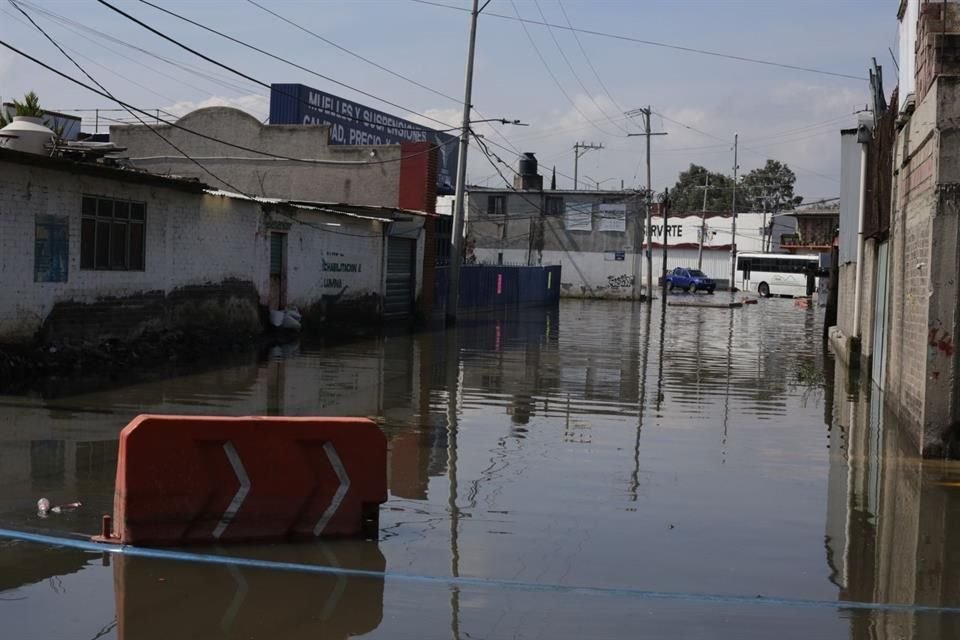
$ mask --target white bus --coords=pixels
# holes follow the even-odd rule
[[[797,297],[810,296],[818,289],[818,278],[823,275],[820,262],[820,256],[816,254],[799,255],[793,254],[754,253],[743,253],[737,255],[736,286],[738,290],[754,292],[763,297],[776,296],[786,296]]]

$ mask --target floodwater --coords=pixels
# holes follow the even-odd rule
[[[920,460],[906,453],[896,426],[882,411],[881,394],[852,384],[821,343],[822,313],[782,300],[761,300],[759,305],[733,310],[633,305],[619,302],[563,301],[557,310],[532,310],[462,324],[458,331],[392,336],[331,347],[290,346],[204,372],[104,389],[0,397],[0,527],[69,536],[98,532],[101,514],[111,512],[118,432],[138,413],[321,415],[368,416],[378,420],[389,440],[389,500],[381,509],[379,540],[212,550],[247,557],[374,571],[374,575],[318,574],[97,554],[0,539],[0,638],[39,640],[117,638],[124,640],[350,638],[668,638],[672,639],[819,638],[878,640],[960,638],[960,546],[950,541],[960,530],[960,465]],[[82,500],[81,510],[39,519],[34,508],[40,496],[57,503]]]

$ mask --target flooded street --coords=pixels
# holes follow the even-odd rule
[[[0,540],[0,621],[3,639],[368,638],[822,638],[880,640],[960,637],[960,550],[950,540],[960,532],[960,465],[906,457],[891,418],[883,414],[881,396],[852,387],[821,341],[822,313],[781,299],[733,310],[566,300],[558,307],[463,323],[457,331],[392,336],[337,346],[275,348],[265,361],[250,357],[206,372],[97,390],[0,397],[0,527],[69,536],[99,532],[101,515],[112,510],[118,432],[138,413],[370,416],[380,424],[389,441],[389,501],[381,508],[380,540],[209,550],[238,556],[343,568],[326,574],[89,553]],[[80,499],[82,509],[39,519],[34,506],[41,496],[57,504]]]

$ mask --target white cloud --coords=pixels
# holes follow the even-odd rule
[[[408,113],[402,117],[406,119],[432,129],[438,130],[447,128],[442,123],[448,123],[450,128],[455,128],[459,127],[462,117],[462,110],[453,108],[447,109],[434,109],[423,110],[422,114]]]
[[[253,94],[236,97],[213,96],[199,102],[191,101],[180,101],[163,109],[177,116],[181,116],[198,109],[207,107],[220,106],[234,107],[246,112],[261,121],[266,120],[269,110],[269,99],[265,96]]]

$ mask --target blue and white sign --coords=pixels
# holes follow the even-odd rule
[[[330,143],[340,145],[367,145],[398,144],[404,142],[432,142],[438,146],[438,195],[452,195],[455,191],[456,171],[459,141],[457,137],[437,131],[343,98],[299,84],[272,84],[269,119],[271,124],[310,124],[330,126]]]

